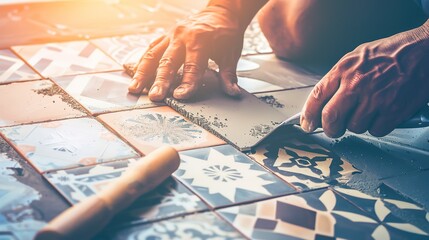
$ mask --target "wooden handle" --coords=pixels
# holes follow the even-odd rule
[[[163,147],[156,150],[138,161],[123,173],[122,176],[110,183],[108,187],[96,194],[71,207],[55,218],[37,233],[34,240],[50,240],[52,239],[65,240],[79,239],[80,240],[89,239],[97,233],[119,212],[127,207],[143,194],[148,192],[156,187],[172,174],[178,167],[180,163],[180,159],[176,150],[171,147]]]

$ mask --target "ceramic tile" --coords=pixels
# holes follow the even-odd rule
[[[267,40],[260,29],[258,21],[255,18],[249,25],[245,32],[243,46],[242,55],[262,54],[271,53],[273,52]]]
[[[127,63],[134,63],[138,62],[143,55],[150,43],[162,34],[153,33],[151,34],[144,34],[121,36],[117,37],[94,39],[90,41],[110,56],[117,62],[121,65]]]
[[[7,85],[0,85],[0,94],[2,101],[0,101],[0,127],[28,123],[77,117],[86,115],[83,110],[83,109],[77,102],[49,80],[41,80],[37,81],[12,83]]]
[[[24,80],[31,80],[38,79],[41,77],[36,73],[20,59],[11,51],[7,49],[2,49],[4,50],[0,50],[0,84],[5,83]]]
[[[146,154],[163,145],[170,145],[180,151],[190,149],[224,144],[224,141],[221,140],[198,126],[190,122],[170,108],[165,106],[156,108],[134,110],[130,111],[100,115],[99,118],[105,122],[143,153]]]
[[[255,94],[261,101],[266,103],[266,104],[270,105],[286,116],[292,116],[301,111],[305,103],[308,96],[311,92],[313,88],[311,87],[307,87],[305,88],[293,89],[289,90],[281,91],[266,93],[261,93]]]
[[[378,196],[372,196],[364,193],[358,190],[344,187],[336,187],[335,191],[342,195],[360,208],[367,212],[367,214],[385,225],[389,231],[394,231],[402,235],[408,235],[410,239],[415,239],[425,237],[429,238],[429,219],[426,218],[429,214],[421,207],[413,201],[402,196],[387,186],[383,184],[377,188]]]
[[[114,221],[117,225],[146,222],[203,210],[208,208],[197,196],[193,194],[184,186],[175,180],[170,178],[157,188],[151,192],[144,195],[135,201],[130,207],[123,211],[116,217]],[[121,176],[126,169],[132,167],[138,159],[131,159],[127,160],[101,164],[91,166],[53,172],[44,175],[52,185],[54,185],[68,201],[74,204],[92,195],[109,186],[110,183]]]
[[[249,201],[287,194],[295,192],[294,189],[252,161],[247,156],[228,145],[213,147],[180,152],[181,164],[179,168],[173,175],[192,189],[204,199],[213,207],[217,208],[222,206],[241,203]]]
[[[250,93],[254,93],[269,92],[283,89],[282,87],[263,81],[256,79],[249,78],[245,77],[238,77],[238,85]]]
[[[100,113],[119,110],[137,108],[142,108],[158,106],[164,104],[151,102],[147,95],[141,95],[139,96],[128,93],[128,86],[132,79],[129,76],[122,72],[111,72],[107,73],[102,73],[83,75],[59,77],[52,79],[77,100],[92,113]]]
[[[259,142],[273,129],[287,117],[278,111],[263,103],[258,98],[243,89],[239,98],[232,98],[223,93],[220,86],[217,78],[213,71],[206,71],[204,78],[204,85],[192,100],[180,101],[173,98],[167,98],[166,103],[174,109],[185,116],[192,121],[218,136],[243,151],[248,151]]]
[[[352,174],[360,172],[356,168],[333,152],[319,145],[307,135],[301,133],[291,136],[291,134],[278,134],[283,137],[276,139],[270,139],[256,148],[256,152],[249,155],[259,163],[272,171],[277,175],[301,190],[315,189],[325,187],[332,184],[345,183],[351,178]]]
[[[219,210],[219,213],[229,221],[239,230],[251,239],[362,239],[403,239],[403,235],[398,235],[393,232],[389,232],[386,227],[370,217],[337,194],[330,190],[319,190],[306,193],[279,198],[236,207]]]
[[[18,150],[28,159],[35,168],[42,172],[58,169],[80,166],[128,158],[137,157],[138,155],[135,151],[101,125],[100,123],[93,119],[84,118],[51,122],[11,127],[0,129],[0,132],[13,143]]]
[[[383,180],[382,181],[391,188],[399,192],[403,195],[410,198],[416,202],[422,205],[425,209],[429,211],[429,190],[427,187],[427,179],[429,179],[429,171],[424,171],[402,176],[398,176]]]
[[[110,239],[118,240],[133,239],[210,239],[223,239],[227,240],[234,239],[245,239],[236,230],[223,220],[212,213],[202,213],[181,218],[177,218],[166,221],[151,223],[153,224],[139,225],[133,227],[122,229],[113,233],[108,235]]]
[[[23,58],[44,77],[49,77],[87,73],[116,70],[121,70],[121,66],[115,62],[92,44],[86,41],[73,41],[75,42],[52,43],[46,44],[19,46],[12,47],[13,50]]]
[[[259,65],[259,69],[248,71],[241,71],[237,73],[240,77],[245,77],[252,78],[268,82],[275,85],[280,86],[284,89],[291,89],[300,87],[313,86],[321,79],[320,75],[313,73],[295,64],[281,60],[276,58],[274,54],[266,54],[262,55],[246,56],[241,59],[255,63]]]
[[[0,138],[0,228],[0,239],[6,239],[25,240],[32,239],[36,232],[55,216],[66,209],[68,206],[58,193],[57,193],[31,168],[4,140]]]

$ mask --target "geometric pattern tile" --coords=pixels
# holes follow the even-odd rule
[[[240,54],[244,55],[263,54],[272,53],[273,51],[264,35],[260,29],[259,23],[258,23],[255,18],[249,25],[246,30],[244,36],[243,46],[242,53]]]
[[[36,73],[20,59],[11,51],[7,49],[2,49],[4,50],[0,50],[0,84],[12,82],[16,81],[27,80],[39,79],[41,77]]]
[[[181,164],[179,168],[174,174],[177,178],[199,195],[214,208],[251,201],[287,194],[295,192],[295,190],[279,179],[255,163],[244,154],[229,145],[180,152]]]
[[[52,43],[35,45],[19,46],[12,47],[12,49],[24,59],[44,77],[49,77],[87,73],[99,72],[104,71],[121,70],[121,66],[119,65],[88,41],[72,41],[74,42]]]
[[[90,41],[99,48],[114,59],[117,63],[121,64],[130,63],[137,63],[143,55],[146,50],[152,41],[162,35],[159,33],[153,33],[151,34],[142,34],[122,36],[117,37],[94,39]]]
[[[151,102],[147,95],[133,95],[128,92],[128,86],[132,79],[129,76],[122,72],[110,72],[106,73],[101,73],[84,75],[57,77],[52,79],[72,96],[76,99],[86,108],[92,113],[100,113],[119,110],[135,108],[152,107],[164,104]]]
[[[134,223],[142,223],[152,221],[207,209],[207,207],[197,196],[192,193],[182,184],[171,178],[170,178],[151,192],[145,194],[135,201],[131,206],[124,210],[115,218],[114,223],[120,225]],[[90,166],[52,172],[43,175],[70,203],[75,204],[97,193],[108,186],[113,181],[120,177],[128,168],[132,168],[138,160],[134,159],[125,160],[100,164],[94,166]]]
[[[384,224],[388,230],[397,232],[405,236],[409,239],[414,239],[429,238],[429,213],[412,201],[405,198],[385,185],[382,184],[377,190],[380,194],[380,196],[374,197],[354,189],[343,187],[336,187],[334,190],[348,199],[357,206],[365,211],[373,218]]]
[[[37,81],[12,83],[7,85],[0,85],[0,94],[1,98],[0,105],[0,127],[7,126],[30,123],[84,116],[87,115],[82,111],[82,107],[73,99],[69,96],[60,88],[49,80],[39,80]]]
[[[300,134],[292,137],[286,134],[280,139],[276,139],[272,141],[268,141],[264,144],[256,148],[256,152],[249,155],[259,163],[272,171],[277,175],[297,188],[301,190],[305,190],[321,188],[325,187],[331,184],[346,183],[351,177],[351,175],[360,172],[345,160],[332,152],[315,143],[308,135]]]
[[[90,165],[98,163],[136,157],[140,156],[135,151],[94,119],[84,118],[79,118],[43,123],[17,126],[0,129],[1,133],[14,144],[17,149],[22,153],[39,172],[44,172],[59,169],[81,166]]]
[[[40,177],[4,140],[0,138],[0,232],[0,239],[12,239],[23,240],[32,239],[36,232],[55,216],[66,209],[68,206],[58,193],[57,193],[44,181]]]
[[[226,240],[239,239],[245,239],[234,228],[211,212],[198,214],[183,217],[185,218],[176,218],[165,221],[142,225],[138,225],[133,227],[129,227],[106,234],[106,238],[117,240],[144,239],[203,239],[222,239]]]
[[[180,151],[185,150],[204,147],[224,144],[224,140],[221,140],[197,125],[193,124],[169,107],[164,106],[155,108],[142,109],[113,113],[100,115],[99,118],[106,123],[128,141],[143,153],[147,154],[159,147],[165,145],[169,145]]]
[[[333,239],[334,237],[340,239],[404,239],[405,235],[399,235],[394,232],[389,232],[385,225],[381,224],[331,190],[327,189],[288,196],[246,205],[238,206],[219,210],[219,213],[238,229],[248,237],[252,239]]]

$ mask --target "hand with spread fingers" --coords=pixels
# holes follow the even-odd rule
[[[345,55],[323,78],[314,88],[306,102],[301,114],[301,127],[308,132],[312,132],[318,127],[322,127],[326,135],[330,137],[341,137],[347,129],[356,133],[362,133],[366,131],[375,136],[383,136],[388,134],[397,126],[411,117],[429,101],[429,20],[423,26],[406,32],[400,33],[391,37],[360,45],[353,51]]]
[[[136,94],[148,92],[151,101],[162,101],[170,91],[173,91],[173,97],[177,99],[188,99],[197,91],[201,84],[203,75],[207,67],[209,58],[214,60],[219,67],[219,73],[224,91],[229,95],[236,96],[240,94],[240,89],[237,84],[236,67],[241,54],[243,42],[244,31],[256,12],[262,7],[265,1],[261,0],[250,0],[253,4],[245,4],[246,0],[212,0],[205,9],[180,23],[167,35],[159,38],[152,43],[136,67],[136,73],[129,87],[129,92]],[[183,66],[183,77],[180,83],[175,83],[175,74]],[[178,86],[174,89],[170,89],[174,86]]]

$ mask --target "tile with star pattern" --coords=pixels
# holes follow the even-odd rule
[[[114,220],[115,224],[120,225],[140,223],[148,222],[199,211],[206,210],[207,206],[195,195],[179,182],[172,178],[170,178],[154,190],[142,196],[138,199],[129,207],[121,212]],[[109,186],[110,183],[121,176],[128,168],[132,168],[134,163],[141,159],[129,159],[119,161],[65,170],[61,170],[44,174],[45,177],[70,203],[75,204],[79,202]]]
[[[429,220],[427,217],[429,214],[420,206],[411,200],[406,198],[382,183],[376,190],[377,195],[373,196],[352,188],[343,186],[334,188],[335,191],[346,198],[364,211],[373,218],[383,223],[389,231],[396,232],[401,235],[405,236],[409,239],[429,238]]]
[[[0,85],[0,95],[2,99],[0,102],[0,127],[52,120],[64,119],[85,116],[86,114],[81,106],[58,86],[49,80],[38,80],[36,81],[11,83],[7,85]]]
[[[277,196],[289,194],[296,191],[284,182],[255,163],[244,154],[229,145],[223,145],[214,147],[197,149],[186,151],[180,153],[181,161],[179,168],[174,174],[177,178],[199,195],[214,208]]]
[[[121,64],[130,63],[134,63],[138,62],[152,41],[161,36],[161,33],[152,33],[148,34],[142,34],[130,35],[114,37],[94,39],[90,40],[90,41],[114,59],[117,63]]]
[[[44,77],[50,77],[68,75],[74,75],[78,74],[100,72],[105,71],[120,70],[123,68],[94,45],[87,41],[74,41],[70,42],[54,43],[32,45],[15,46],[11,48]]]
[[[49,221],[64,210],[69,206],[57,192],[23,159],[19,155],[13,148],[0,137],[0,233],[0,239],[6,239],[23,240],[32,239],[37,231],[45,225]]]
[[[391,231],[383,224],[365,214],[364,212],[330,189],[325,189],[300,194],[277,198],[246,205],[227,208],[217,211],[239,230],[248,237],[252,239],[404,239],[406,236]]]
[[[193,124],[169,107],[165,106],[156,108],[142,109],[113,113],[100,115],[99,118],[106,123],[128,141],[143,153],[147,154],[157,148],[164,145],[170,145],[180,151],[184,150],[224,144],[224,140],[221,140],[197,125]]]
[[[9,49],[2,49],[0,52],[0,84],[18,81],[27,80],[34,80],[42,78],[35,72],[19,58]]]
[[[120,110],[138,108],[143,108],[159,106],[164,104],[151,102],[147,95],[133,95],[128,92],[128,86],[132,79],[126,74],[122,72],[108,72],[104,73],[101,73],[71,76],[56,77],[52,79],[93,114],[101,113]]]
[[[284,128],[278,130],[278,132],[262,144],[258,146],[250,156],[259,163],[272,171],[277,175],[297,188],[301,190],[305,190],[321,188],[328,186],[347,182],[353,174],[361,172],[348,162],[337,155],[333,152],[319,145],[312,139],[310,135],[304,134],[297,130]]]
[[[105,234],[105,239],[119,240],[140,239],[218,239],[230,240],[235,239],[244,239],[244,237],[225,221],[214,214],[210,212],[170,219],[166,221],[157,222],[143,225],[138,225],[115,230]]]
[[[40,173],[53,170],[96,164],[99,163],[130,158],[139,156],[135,151],[97,121],[89,118],[72,119],[10,127],[0,129],[0,131]]]

